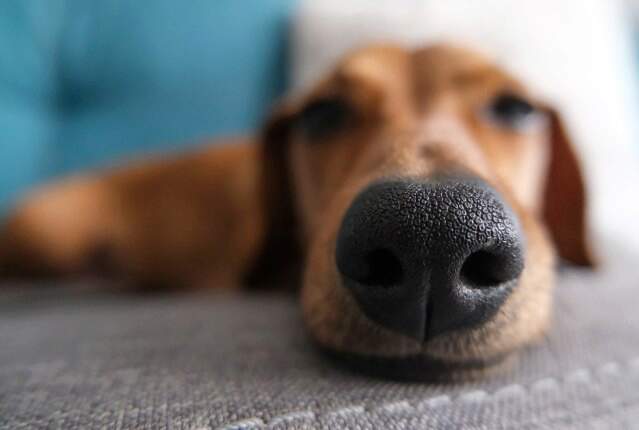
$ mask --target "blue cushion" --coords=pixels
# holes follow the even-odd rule
[[[285,90],[287,18],[295,0],[194,0],[179,2],[172,0],[137,1],[99,0],[6,0],[0,4],[0,206],[7,203],[33,184],[70,172],[97,166],[141,152],[175,149],[198,143],[211,136],[245,131],[257,126],[271,102]]]

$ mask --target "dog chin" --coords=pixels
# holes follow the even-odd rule
[[[389,380],[433,382],[450,382],[475,380],[508,370],[522,343],[517,342],[497,348],[486,342],[491,333],[500,332],[494,322],[488,327],[479,327],[473,330],[439,336],[423,343],[383,328],[374,323],[361,314],[354,301],[343,288],[327,289],[308,288],[303,294],[306,323],[316,348],[337,365],[353,372]]]
[[[512,353],[498,355],[487,358],[475,359],[467,359],[463,361],[450,361],[437,358],[424,354],[418,354],[398,357],[369,355],[340,351],[317,344],[319,351],[326,356],[338,366],[353,372],[384,379],[399,381],[426,382],[448,383],[453,382],[466,382],[481,379],[493,374],[502,373],[513,365],[517,355]]]

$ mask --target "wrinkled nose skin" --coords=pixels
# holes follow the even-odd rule
[[[415,181],[406,179],[381,181],[372,184],[357,196],[345,215],[337,237],[336,262],[344,287],[350,290],[365,315],[382,326],[424,342],[443,333],[480,325],[494,315],[516,285],[524,264],[523,237],[516,217],[490,186],[478,178],[460,177],[439,177],[426,181]]]

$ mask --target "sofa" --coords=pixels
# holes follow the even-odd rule
[[[306,335],[295,297],[281,293],[238,294],[205,292],[176,295],[132,295],[110,288],[102,282],[50,283],[0,286],[0,429],[182,429],[186,430],[277,429],[635,429],[639,427],[639,315],[636,311],[638,280],[632,275],[638,257],[617,244],[614,264],[596,273],[574,269],[563,269],[556,292],[553,328],[542,342],[521,352],[509,370],[484,380],[454,384],[392,381],[361,374],[323,356]]]

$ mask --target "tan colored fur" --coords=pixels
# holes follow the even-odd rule
[[[555,242],[562,256],[580,265],[592,262],[585,236],[585,192],[579,168],[557,116],[513,78],[480,56],[456,47],[438,46],[412,51],[389,45],[376,45],[348,55],[329,76],[302,97],[284,101],[270,117],[257,141],[206,149],[193,154],[154,161],[100,174],[79,177],[45,188],[26,200],[11,217],[0,241],[0,261],[7,273],[42,271],[68,274],[90,269],[97,257],[108,261],[107,267],[134,281],[189,285],[236,286],[259,261],[283,271],[289,258],[274,259],[286,241],[304,255],[302,297],[305,321],[315,339],[324,347],[343,352],[382,357],[424,356],[454,364],[502,357],[539,337],[548,328],[552,294]],[[374,180],[396,176],[426,180],[436,172],[459,170],[482,178],[500,193],[517,215],[526,239],[525,269],[516,289],[489,323],[465,331],[444,335],[422,344],[376,325],[362,314],[341,281],[335,265],[335,240],[343,214],[358,193]],[[314,99],[337,96],[347,100],[358,116],[353,126],[320,142],[308,142],[293,125],[296,115]],[[483,110],[493,97],[504,91],[522,95],[547,113],[553,125],[522,132],[501,129],[484,116]],[[573,206],[558,211],[558,205],[566,191]]]
[[[264,211],[261,200],[257,198],[260,147],[247,140],[214,146],[186,155],[143,162],[133,166],[101,173],[78,176],[44,188],[28,198],[7,224],[2,237],[0,250],[5,270],[10,271],[19,267],[22,272],[38,272],[58,274],[70,274],[92,270],[97,265],[133,281],[153,284],[238,286],[254,258],[264,234]]]

